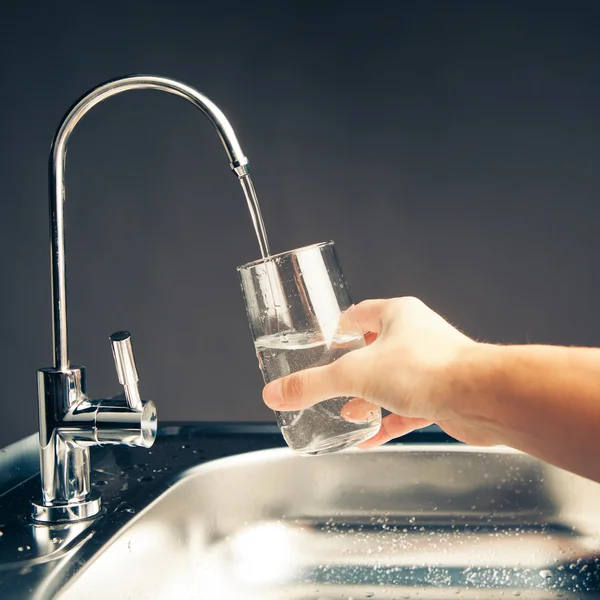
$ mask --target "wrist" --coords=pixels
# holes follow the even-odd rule
[[[483,425],[487,423],[491,425],[496,422],[495,400],[501,387],[503,346],[478,342],[474,342],[460,349],[447,370],[445,389],[446,407],[448,414],[448,418],[479,422]]]

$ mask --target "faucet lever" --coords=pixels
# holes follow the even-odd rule
[[[142,411],[143,407],[137,383],[139,380],[135,362],[131,340],[131,334],[127,331],[119,331],[112,334],[110,337],[115,364],[119,382],[123,385],[126,399],[130,408],[136,411]]]

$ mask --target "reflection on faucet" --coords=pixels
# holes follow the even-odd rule
[[[90,521],[79,521],[75,523],[47,525],[35,524],[32,527],[33,540],[35,544],[35,557],[46,557],[67,547],[89,527]]]
[[[81,118],[95,105],[116,94],[133,89],[157,89],[183,97],[200,109],[213,123],[224,146],[232,169],[239,179],[246,196],[263,254],[267,253],[266,236],[249,173],[248,160],[243,154],[232,127],[218,107],[207,98],[189,86],[168,78],[146,75],[134,75],[113,80],[95,87],[74,104],[64,117],[54,137],[49,164],[54,367],[38,370],[39,433],[42,500],[34,505],[33,518],[37,523],[69,522],[92,517],[100,512],[100,495],[90,489],[90,445],[117,444],[151,447],[156,437],[157,417],[154,403],[140,400],[137,384],[138,379],[128,332],[117,332],[110,337],[120,383],[124,386],[125,400],[92,400],[87,397],[84,368],[71,365],[68,357],[67,338],[64,213],[65,190],[64,177],[67,143],[70,135]]]

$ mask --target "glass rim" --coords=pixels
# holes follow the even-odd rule
[[[237,267],[238,272],[239,271],[243,270],[267,263],[287,255],[298,254],[305,251],[327,246],[334,246],[334,240],[329,240],[327,241],[315,243],[298,248],[270,255],[266,257],[249,262]]]

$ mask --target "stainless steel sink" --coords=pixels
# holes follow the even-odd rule
[[[600,486],[505,448],[479,449],[460,445],[431,444],[423,445],[395,445],[368,452],[353,451],[311,458],[296,457],[282,447],[216,459],[180,472],[146,508],[134,514],[122,528],[102,541],[53,597],[60,600],[143,599],[303,600],[433,598],[491,598],[519,596],[526,598],[600,598]]]
[[[298,600],[434,598],[600,598],[600,485],[548,466],[525,455],[502,448],[480,449],[456,444],[436,431],[409,434],[403,443],[368,452],[348,452],[309,458],[296,457],[284,447],[280,433],[270,424],[187,424],[162,426],[152,450],[108,447],[94,449],[92,483],[102,493],[104,513],[98,518],[73,525],[49,527],[31,522],[30,501],[38,494],[37,445],[32,437],[0,452],[0,600],[199,600]]]

